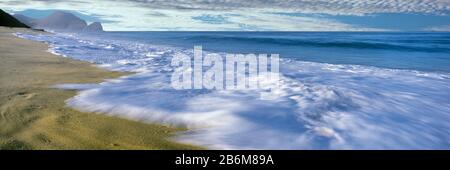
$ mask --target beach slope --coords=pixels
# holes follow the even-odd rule
[[[103,70],[85,62],[72,60],[46,52],[48,48],[46,44],[18,38],[12,34],[16,32],[30,32],[30,29],[0,27],[0,149],[199,149],[192,146],[171,142],[166,139],[181,129],[133,121],[99,114],[79,112],[65,106],[65,100],[75,95],[76,91],[64,90],[49,88],[53,85],[65,83],[97,83],[109,78],[115,78],[124,74],[122,73]]]

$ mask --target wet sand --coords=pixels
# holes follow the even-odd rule
[[[172,142],[167,139],[179,131],[184,129],[140,122],[93,113],[83,113],[67,107],[64,101],[75,95],[76,91],[49,88],[55,84],[70,83],[98,83],[110,78],[115,78],[125,74],[125,73],[107,71],[96,67],[87,62],[77,61],[59,56],[46,52],[48,48],[46,44],[18,38],[12,34],[18,32],[31,32],[27,29],[15,29],[0,27],[0,149],[201,149],[193,146]]]

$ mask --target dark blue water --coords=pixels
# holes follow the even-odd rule
[[[114,38],[140,41],[150,43],[170,45],[187,48],[191,48],[195,45],[202,45],[204,50],[221,52],[244,53],[277,53],[286,58],[295,58],[300,60],[336,64],[352,64],[390,68],[429,71],[450,72],[450,33],[404,33],[392,32],[388,33],[372,32],[367,33],[351,32],[109,32],[102,35],[108,38],[114,37]]]

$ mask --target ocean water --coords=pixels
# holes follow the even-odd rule
[[[173,140],[219,149],[450,149],[450,33],[359,33],[331,32],[327,33],[299,32],[107,32],[100,34],[86,34],[58,33],[54,35],[35,35],[16,33],[19,37],[48,43],[50,47],[49,52],[76,59],[90,62],[106,69],[137,72],[132,75],[106,81],[99,84],[64,84],[54,86],[60,88],[81,90],[78,95],[66,101],[69,106],[84,111],[98,112],[138,120],[187,127],[191,130],[176,135]],[[170,66],[172,56],[176,53],[182,53],[193,56],[193,45],[202,45],[204,51],[223,53],[276,53],[280,54],[280,87],[271,91],[259,90],[227,91],[203,90],[175,90],[170,85],[170,78],[174,68]],[[261,99],[261,93],[273,97]]]

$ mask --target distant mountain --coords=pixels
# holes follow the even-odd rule
[[[36,21],[36,25],[34,27],[41,29],[66,30],[69,31],[79,31],[84,29],[87,25],[85,21],[81,19],[70,13],[59,11],[57,11],[44,18],[40,19]]]
[[[28,28],[30,27],[20,21],[9,14],[0,9],[0,26],[15,27]]]
[[[13,16],[19,20],[31,27],[37,29],[52,30],[73,31],[100,32],[104,30],[100,22],[95,22],[89,25],[83,20],[79,18],[73,14],[68,12],[59,11],[55,11],[55,12],[48,16],[41,19],[34,19],[23,15],[17,14]]]
[[[36,24],[34,23],[36,19],[29,17],[26,16],[21,14],[14,14],[13,17],[16,18],[16,19],[30,27],[32,27]]]

